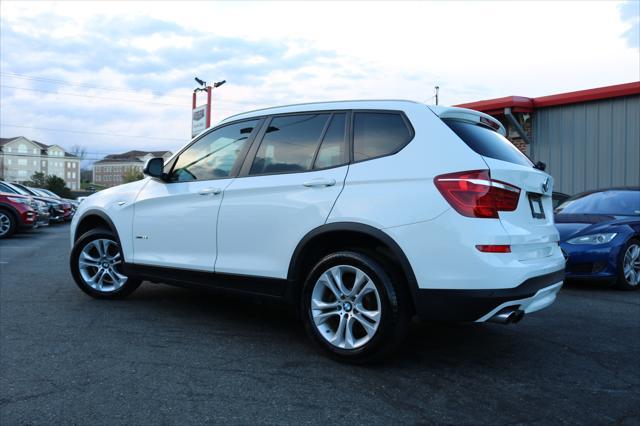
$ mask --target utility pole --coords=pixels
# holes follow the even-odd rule
[[[211,109],[212,111],[211,98],[212,90],[226,83],[226,79],[215,83],[214,82],[213,86],[207,85],[206,81],[202,80],[195,76],[195,81],[200,85],[193,91],[192,100],[192,137],[211,126]],[[197,92],[202,91],[207,93],[207,101],[205,105],[196,106]]]
[[[435,86],[435,105],[438,105],[439,101],[439,86]]]

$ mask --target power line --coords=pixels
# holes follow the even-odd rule
[[[145,101],[130,99],[115,98],[90,95],[76,94],[64,92],[46,91],[48,90],[35,89],[19,87],[3,85],[0,85],[0,87],[5,88],[35,92],[45,93],[49,93],[59,95],[98,99],[129,102],[139,103],[160,105],[167,106],[174,106],[186,108],[188,107],[188,103],[182,104],[161,103],[159,102]]]
[[[436,97],[436,95],[434,95],[430,97],[423,101],[425,102],[422,103],[426,103],[430,101]]]
[[[124,93],[138,94],[147,89],[128,89],[112,87],[91,85],[75,82],[67,82],[67,81],[41,77],[31,76],[17,73],[7,72],[0,72],[0,75],[4,75],[8,77],[43,82],[65,86],[111,91],[116,91]],[[217,101],[213,104],[230,105],[255,105],[254,103],[241,101]],[[185,98],[171,95],[163,95],[156,91],[150,91],[153,96],[177,99],[185,99],[187,95],[186,93]],[[58,92],[31,89],[9,86],[2,86],[4,87],[24,90],[39,91],[48,93],[63,94]],[[164,103],[160,103],[148,101],[136,101],[134,102],[155,103],[162,105],[183,106],[183,105]],[[107,98],[113,100],[124,100],[120,98]],[[73,96],[82,96],[75,94],[69,94]],[[134,101],[132,100],[125,100],[128,101]]]
[[[180,139],[178,138],[168,138],[151,136],[133,135],[125,135],[112,133],[87,131],[66,129],[59,129],[30,126],[21,125],[13,124],[1,123],[0,126],[5,127],[11,127],[31,129],[51,131],[67,132],[72,133],[89,134],[96,135],[117,137],[134,138],[157,140],[178,141],[185,142],[189,140],[189,138]]]
[[[101,90],[116,91],[126,93],[139,94],[139,90],[104,86],[99,86],[81,83],[42,77],[31,76],[12,72],[0,72],[0,75],[4,75],[9,77],[50,83],[59,85],[75,87],[96,89]],[[190,94],[185,94],[185,98],[181,97],[169,95],[162,95],[157,92],[151,91],[151,94],[155,96],[162,96],[177,99],[185,99]]]

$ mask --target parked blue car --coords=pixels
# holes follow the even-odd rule
[[[586,192],[575,196],[562,203],[555,211],[555,222],[560,235],[560,244],[567,259],[566,274],[567,279],[600,279],[614,282],[620,289],[631,290],[640,288],[640,187],[633,188],[613,188]]]

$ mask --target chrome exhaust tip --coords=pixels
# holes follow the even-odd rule
[[[506,324],[515,323],[519,322],[524,316],[524,311],[516,307],[506,307],[487,320],[490,322],[502,324]]]

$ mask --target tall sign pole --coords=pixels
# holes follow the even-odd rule
[[[211,124],[211,111],[212,107],[211,102],[212,87],[211,86],[207,86],[206,88],[207,92],[207,106],[206,123],[206,127],[209,128]]]
[[[193,90],[192,99],[192,137],[193,137],[205,130],[211,126],[212,96],[212,90],[224,84],[226,80],[214,83],[213,86],[206,85],[206,82],[196,77],[195,80],[201,86]],[[207,95],[207,102],[203,105],[197,105],[197,93],[200,91],[206,91]]]

